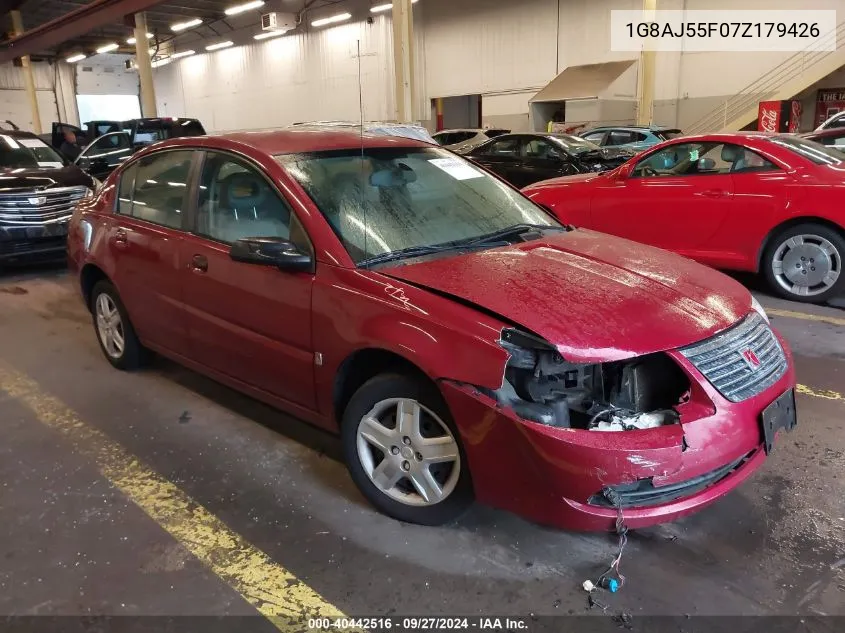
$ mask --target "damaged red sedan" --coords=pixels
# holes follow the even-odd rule
[[[398,520],[434,525],[457,518],[475,499],[556,527],[587,530],[611,529],[620,508],[629,527],[644,526],[686,515],[727,494],[763,463],[779,432],[795,426],[794,374],[789,350],[745,288],[718,272],[657,249],[563,225],[513,188],[458,156],[414,140],[310,130],[174,139],[139,152],[108,178],[96,197],[79,206],[70,225],[69,256],[106,359],[119,369],[134,369],[156,352],[341,436],[350,475],[371,504]]]

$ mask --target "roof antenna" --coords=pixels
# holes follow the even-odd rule
[[[360,129],[360,146],[361,150],[360,161],[360,185],[361,209],[364,215],[363,219],[364,229],[364,248],[365,256],[369,256],[367,240],[369,230],[365,205],[365,171],[364,124],[364,111],[363,98],[362,75],[361,48],[361,40],[357,39],[357,46],[358,77],[359,89],[359,107]]]

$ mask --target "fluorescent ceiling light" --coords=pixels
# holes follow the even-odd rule
[[[169,59],[174,59],[192,55],[195,54],[195,50],[185,50],[187,51],[183,51],[176,53],[172,54]]]
[[[371,7],[370,11],[373,13],[379,13],[391,10],[393,6],[391,2],[377,5]],[[411,0],[412,4],[417,2],[419,0]]]
[[[188,21],[177,23],[172,24],[170,27],[172,31],[177,32],[185,30],[202,24],[202,19],[197,18]]]
[[[256,34],[254,37],[255,40],[261,40],[275,37],[283,35],[288,31],[286,30],[277,30],[273,31],[266,31]]]
[[[129,38],[126,41],[126,43],[131,45],[136,43],[136,39],[134,36]],[[154,35],[151,33],[146,33],[146,39],[151,39]]]
[[[169,64],[172,61],[170,57],[167,57],[151,62],[151,67],[155,68]]]
[[[99,48],[95,51],[99,54],[107,53],[108,52],[113,51],[119,48],[119,45],[116,43],[110,43]]]
[[[229,47],[233,45],[232,40],[223,42],[207,46],[205,48],[206,51],[213,51]]]
[[[344,13],[325,18],[316,20],[311,22],[311,26],[317,27],[335,23],[342,22],[348,20],[352,17],[350,13]]]
[[[86,59],[86,55],[84,54],[76,54],[66,59],[66,62],[71,63],[75,63],[82,60]]]
[[[227,15],[235,15],[253,9],[259,8],[265,4],[264,0],[254,0],[245,3],[228,8],[223,12]]]

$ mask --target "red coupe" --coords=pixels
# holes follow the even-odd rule
[[[796,136],[740,133],[682,137],[658,145],[611,172],[555,179],[533,185],[523,190],[534,200],[548,206],[563,221],[668,249],[706,264],[723,269],[762,272],[772,289],[783,298],[819,303],[845,290],[843,263],[845,256],[845,155],[836,150]]]
[[[745,288],[718,272],[665,252],[590,231],[563,226],[522,194],[459,156],[415,140],[320,131],[286,131],[170,140],[140,151],[108,178],[96,196],[80,205],[70,222],[69,257],[105,357],[118,369],[137,368],[152,350],[321,427],[339,433],[350,474],[364,495],[381,511],[404,521],[435,525],[457,517],[474,498],[548,524],[577,529],[611,529],[620,510],[631,528],[687,515],[736,487],[763,462],[779,431],[795,425],[794,376],[789,350]]]

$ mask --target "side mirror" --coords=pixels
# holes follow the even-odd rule
[[[621,165],[617,170],[615,177],[616,180],[626,180],[630,176],[633,166],[630,162]]]
[[[231,259],[239,262],[278,267],[280,270],[294,272],[311,272],[313,268],[313,261],[311,255],[300,251],[292,242],[284,238],[270,237],[242,238],[233,243],[230,250]]]

